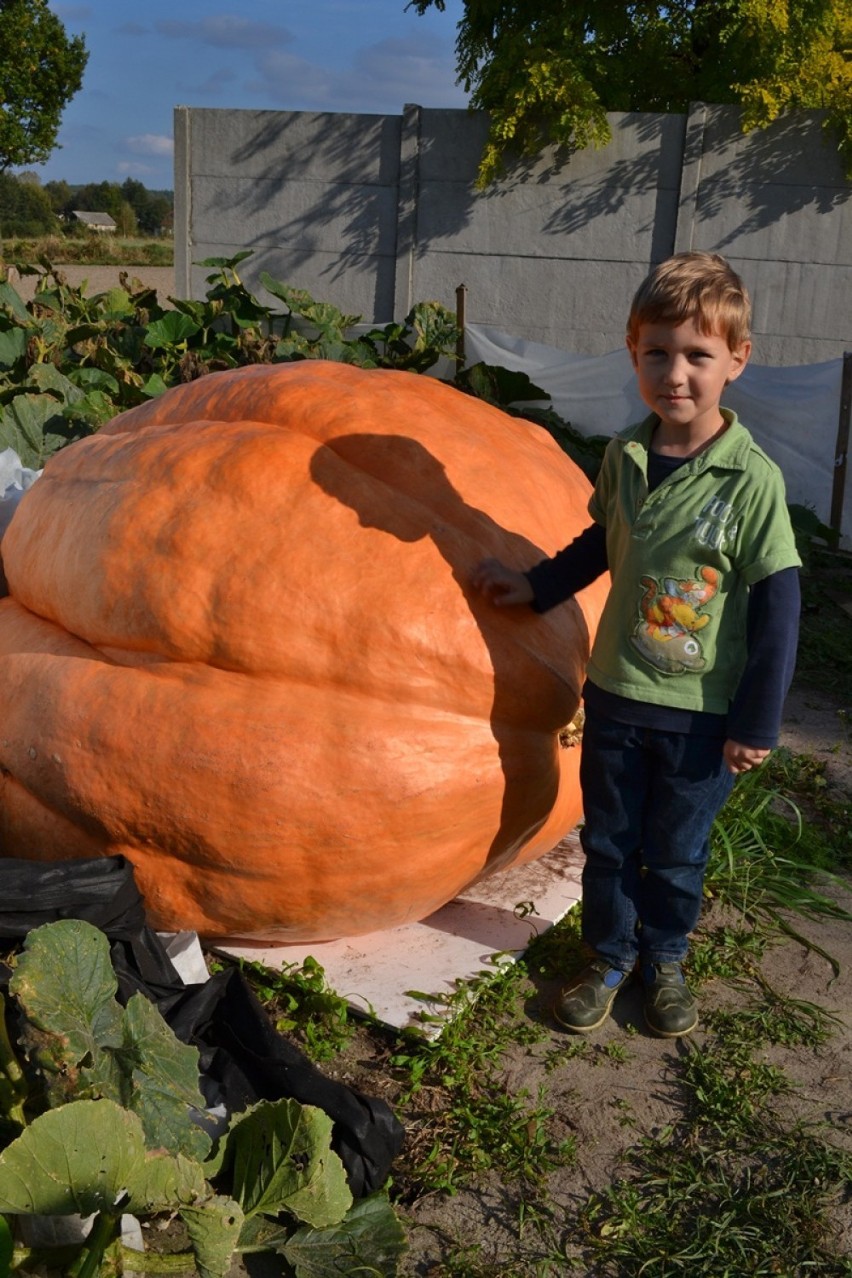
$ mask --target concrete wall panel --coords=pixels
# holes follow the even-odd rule
[[[467,289],[467,318],[469,322],[494,326],[508,333],[569,351],[595,355],[603,354],[623,346],[627,303],[646,272],[642,265],[595,261],[576,263],[554,259],[547,261],[545,271],[527,259],[505,256],[428,254],[415,264],[414,291],[420,300],[435,300],[453,308],[456,288],[463,283]],[[493,305],[483,306],[483,299],[497,295],[502,299],[498,310]]]
[[[375,323],[402,318],[416,301],[437,300],[452,308],[457,285],[466,284],[468,317],[474,321],[579,354],[600,354],[621,346],[630,296],[652,263],[684,248],[721,251],[740,269],[755,298],[755,358],[764,363],[801,364],[833,359],[852,345],[852,191],[817,113],[796,113],[754,133],[742,134],[738,109],[697,104],[684,116],[632,113],[610,115],[611,144],[570,154],[554,149],[515,166],[488,191],[476,191],[475,176],[488,122],[481,113],[406,107],[401,117],[289,112],[212,111],[178,108],[176,115],[176,288],[189,296],[203,296],[205,271],[191,265],[202,256],[230,256],[247,247],[255,251],[240,272],[251,288],[261,270]]]
[[[289,182],[281,192],[268,179],[205,177],[196,180],[194,194],[194,215],[199,225],[215,226],[218,239],[224,244],[238,244],[246,248],[276,244],[286,245],[298,252],[308,248],[342,254],[378,252],[383,244],[393,254],[396,241],[397,197],[395,188],[363,184],[357,187],[334,183],[319,184],[297,179]]]
[[[187,113],[191,122],[195,172],[278,180],[283,185],[295,178],[312,178],[320,182],[394,184],[398,181],[400,121],[398,116],[300,112],[205,110],[178,108]]]

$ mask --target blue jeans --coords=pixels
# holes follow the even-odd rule
[[[638,957],[642,963],[680,962],[688,952],[688,936],[699,920],[711,825],[731,792],[734,779],[724,766],[721,739],[622,724],[586,710],[580,770],[585,820],[580,836],[585,855],[582,883],[582,936],[588,946],[615,967],[630,971]]]

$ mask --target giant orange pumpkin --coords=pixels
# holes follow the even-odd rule
[[[580,816],[576,749],[559,748],[558,734],[577,709],[584,667],[603,596],[603,584],[541,618],[527,609],[497,610],[469,589],[470,568],[487,555],[524,568],[560,547],[587,523],[588,482],[545,432],[424,376],[313,361],[212,374],[119,416],[99,433],[56,454],[21,503],[1,547],[11,595],[0,603],[0,847],[5,855],[50,860],[122,853],[133,862],[152,922],[161,929],[193,929],[206,936],[314,941],[386,928],[424,917],[479,877],[546,853]]]

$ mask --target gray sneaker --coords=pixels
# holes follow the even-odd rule
[[[608,1017],[617,993],[628,981],[630,973],[614,968],[605,959],[595,958],[561,991],[552,1010],[556,1019],[562,1026],[576,1033],[589,1033],[600,1027]]]
[[[653,1033],[663,1038],[676,1038],[688,1034],[697,1026],[698,1018],[696,1002],[686,983],[679,963],[668,962],[657,964],[643,964],[641,970],[644,998],[644,1012],[646,1023]]]

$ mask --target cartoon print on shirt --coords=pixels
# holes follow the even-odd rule
[[[663,578],[662,585],[654,578],[644,575],[640,580],[644,592],[640,601],[641,618],[631,636],[631,642],[643,658],[662,672],[672,674],[701,670],[705,664],[702,647],[697,635],[712,619],[700,609],[714,597],[718,589],[718,571],[708,566],[699,566],[696,579]]]

